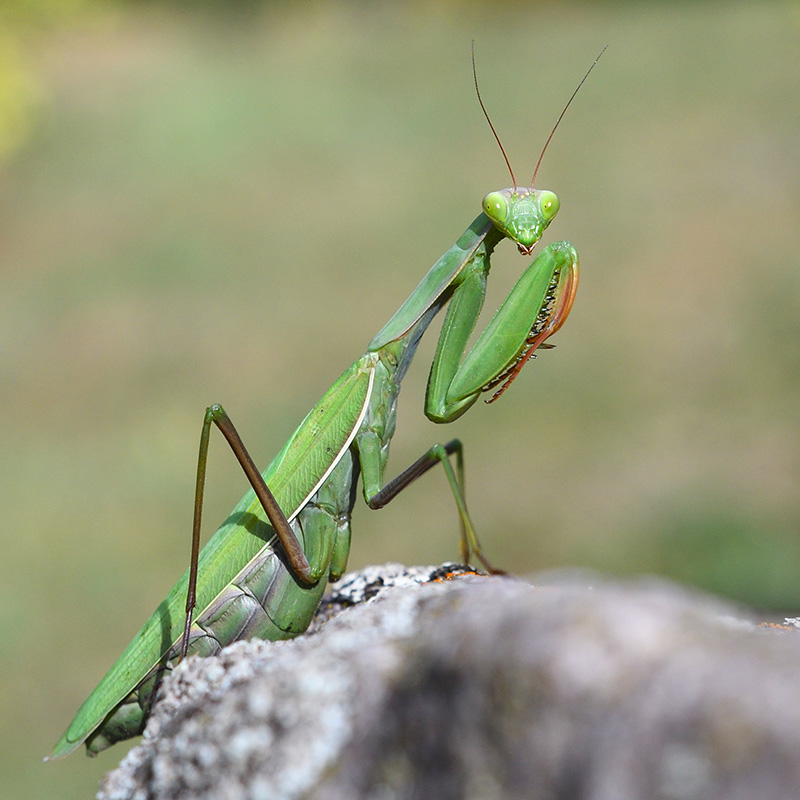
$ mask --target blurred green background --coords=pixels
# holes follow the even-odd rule
[[[570,238],[582,252],[582,284],[568,324],[497,405],[479,407],[445,430],[428,423],[420,412],[434,336],[425,342],[406,381],[389,468],[393,475],[435,441],[458,435],[467,445],[468,489],[473,515],[493,560],[520,573],[573,565],[619,574],[656,573],[774,611],[800,609],[800,148],[800,6],[797,2],[488,4],[464,2],[128,3],[6,2],[0,16],[0,385],[2,392],[2,669],[0,797],[90,797],[100,776],[125,753],[120,745],[92,762],[79,753],[55,764],[40,764],[77,708],[187,564],[194,468],[202,413],[208,402],[223,402],[262,465],[476,214],[484,192],[510,182],[472,91],[469,48],[475,37],[482,94],[522,183],[559,112],[601,47],[610,47],[572,106],[550,147],[536,183],[559,193],[562,207],[545,240]],[[456,516],[442,473],[433,473],[379,514],[356,506],[351,567],[388,560],[430,564],[456,556]],[[246,484],[221,440],[213,442],[207,522],[220,521]],[[526,264],[508,245],[498,250],[488,305],[495,307]]]

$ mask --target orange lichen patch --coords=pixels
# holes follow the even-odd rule
[[[486,573],[479,572],[469,567],[465,567],[457,571],[447,571],[439,574],[435,574],[435,577],[432,576],[430,582],[442,582],[455,580],[467,576],[489,577]]]
[[[779,630],[786,631],[792,631],[797,632],[798,628],[792,625],[788,625],[783,623],[769,622],[760,622],[759,627]]]

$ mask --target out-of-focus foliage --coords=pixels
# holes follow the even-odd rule
[[[109,6],[108,0],[4,0],[0,6],[0,163],[24,142],[34,126],[40,106],[46,95],[45,85],[39,75],[34,55],[41,37],[65,28],[92,15],[96,11]]]
[[[41,91],[41,87],[22,54],[22,44],[10,27],[0,27],[0,161],[22,143],[30,130]]]

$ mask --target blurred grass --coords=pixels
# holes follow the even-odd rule
[[[104,17],[41,37],[31,53],[49,100],[27,145],[0,170],[0,389],[4,409],[0,594],[5,621],[1,656],[7,683],[0,715],[0,797],[85,797],[125,751],[120,746],[93,762],[78,755],[57,764],[39,764],[80,703],[186,566],[193,476],[202,410],[211,401],[223,402],[263,464],[476,213],[483,193],[508,181],[470,86],[469,41],[475,37],[482,92],[517,173],[528,174],[562,105],[603,44],[611,47],[576,100],[549,149],[537,183],[560,193],[562,209],[547,239],[570,238],[582,252],[582,285],[569,323],[498,405],[481,406],[445,430],[426,422],[420,411],[432,345],[426,341],[406,381],[390,468],[393,475],[437,439],[458,435],[466,442],[470,505],[492,558],[521,572],[572,564],[621,573],[655,572],[773,610],[800,606],[800,326],[798,105],[800,16],[797,3],[508,5],[323,3],[253,6],[234,15],[153,5],[114,6]],[[442,476],[432,474],[379,514],[356,508],[351,566],[390,560],[421,564],[456,556],[456,517]],[[212,451],[209,527],[239,498],[245,483],[219,441]],[[487,306],[496,306],[524,265],[512,248],[501,248]]]

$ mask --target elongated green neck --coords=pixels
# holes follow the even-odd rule
[[[450,249],[436,262],[407,299],[369,344],[368,351],[374,352],[385,347],[390,343],[405,338],[426,319],[421,330],[413,332],[420,337],[435,314],[447,301],[460,280],[460,275],[479,250],[489,255],[497,244],[505,236],[485,214],[480,213]]]
[[[485,214],[480,214],[452,246],[433,266],[401,307],[370,343],[368,351],[378,353],[384,363],[393,373],[395,381],[399,384],[415,353],[420,340],[436,314],[449,301],[469,270],[471,264],[478,258],[484,269],[488,267],[490,255],[497,243],[506,237]]]

